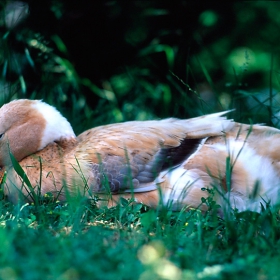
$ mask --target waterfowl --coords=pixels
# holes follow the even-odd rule
[[[17,160],[27,176],[35,192],[40,190],[41,195],[52,192],[60,201],[79,195],[90,197],[94,194],[105,196],[109,191],[112,195],[108,205],[113,205],[121,197],[129,198],[133,195],[136,201],[144,203],[155,208],[160,202],[170,206],[175,212],[185,207],[199,207],[206,210],[206,205],[201,203],[201,198],[210,196],[208,189],[216,189],[217,201],[221,204],[237,208],[241,211],[246,209],[260,211],[263,202],[277,203],[280,180],[280,170],[279,166],[280,150],[276,147],[280,137],[280,131],[274,128],[256,125],[252,126],[236,123],[223,117],[227,112],[217,113],[185,120],[169,119],[150,121],[133,121],[102,126],[90,129],[76,136],[69,122],[53,107],[41,101],[21,99],[10,102],[0,108],[0,166],[5,175],[2,183],[5,195],[13,202],[33,200],[32,193],[25,180],[15,171],[13,157]]]

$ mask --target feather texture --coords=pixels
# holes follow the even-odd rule
[[[157,121],[134,121],[97,127],[86,131],[76,137],[68,121],[53,107],[41,101],[17,100],[4,105],[0,110],[0,165],[7,173],[4,190],[9,199],[16,202],[20,199],[32,200],[29,189],[13,168],[9,152],[13,154],[27,175],[35,191],[40,189],[42,195],[48,192],[54,193],[59,199],[64,200],[69,196],[85,195],[90,197],[94,192],[104,197],[108,191],[112,193],[111,206],[121,197],[130,197],[132,191],[137,200],[155,208],[161,199],[164,204],[170,205],[174,211],[187,207],[200,207],[206,210],[206,205],[201,203],[201,197],[210,196],[205,188],[217,188],[217,199],[220,204],[236,207],[240,210],[248,209],[260,211],[260,203],[266,201],[277,202],[280,182],[280,171],[279,167],[280,151],[278,147],[280,131],[274,128],[257,125],[252,126],[236,123],[223,117],[227,112],[223,112],[185,120],[171,118]]]

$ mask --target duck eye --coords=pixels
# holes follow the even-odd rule
[[[0,140],[3,138],[4,134],[5,133],[1,133],[0,136]]]

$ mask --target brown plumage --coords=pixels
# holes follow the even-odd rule
[[[30,191],[13,169],[9,150],[24,169],[35,191],[40,187],[41,195],[51,192],[61,200],[65,200],[69,196],[85,195],[89,197],[95,193],[105,197],[109,190],[113,195],[108,205],[114,205],[120,196],[128,198],[133,191],[135,200],[156,208],[160,200],[174,210],[179,210],[185,207],[206,207],[201,204],[201,197],[206,197],[210,194],[201,188],[217,188],[217,201],[223,205],[229,205],[241,209],[260,210],[260,203],[264,200],[277,202],[280,179],[279,161],[280,153],[271,143],[277,143],[280,133],[277,129],[261,126],[242,125],[222,117],[223,113],[213,114],[187,120],[169,119],[158,121],[136,121],[102,126],[88,130],[76,137],[68,121],[58,113],[56,109],[41,101],[17,100],[9,103],[0,108],[0,165],[7,173],[4,188],[5,193],[11,201],[16,202],[20,199],[31,201]],[[259,145],[265,142],[265,148]]]

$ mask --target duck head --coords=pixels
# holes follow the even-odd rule
[[[18,161],[42,149],[52,142],[67,139],[73,139],[76,137],[70,124],[55,108],[39,100],[30,100],[22,99],[13,101],[5,105],[0,108],[0,167],[2,167],[10,164],[10,159],[9,152],[11,152]]]

